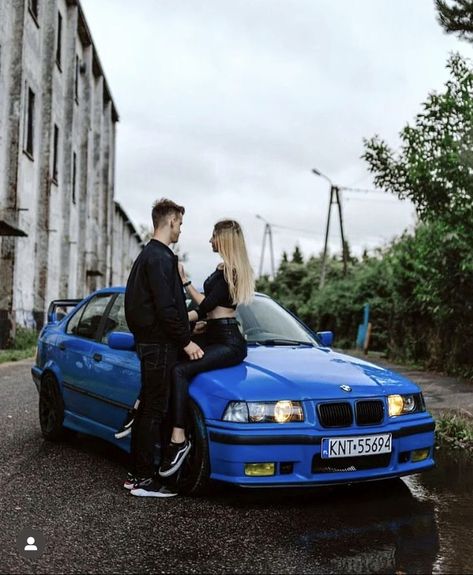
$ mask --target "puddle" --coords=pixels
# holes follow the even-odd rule
[[[423,474],[397,480],[306,492],[281,492],[277,495],[268,491],[251,494],[247,493],[230,502],[227,492],[224,502],[243,512],[251,509],[262,517],[266,516],[265,527],[268,538],[266,545],[278,551],[284,549],[288,556],[298,556],[299,572],[336,573],[420,573],[473,573],[473,567],[473,456],[442,448],[437,453],[437,468]],[[292,572],[290,565],[286,565],[286,572]]]

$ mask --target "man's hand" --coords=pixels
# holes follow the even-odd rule
[[[200,359],[204,356],[204,352],[203,351],[197,344],[191,341],[184,349],[190,360],[196,360]]]
[[[193,331],[193,334],[198,335],[204,333],[205,333],[207,326],[207,322],[203,321],[197,321],[197,322]]]

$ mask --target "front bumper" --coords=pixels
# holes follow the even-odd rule
[[[242,430],[241,426],[225,427],[216,422],[208,422],[208,431],[212,479],[228,482],[247,487],[273,487],[327,485],[391,478],[419,472],[434,467],[435,422],[429,414],[423,417],[400,425],[399,421],[383,427],[318,430],[283,430],[279,428],[272,430],[258,430],[254,428]],[[354,458],[345,464],[334,459],[320,459],[322,438],[331,437],[345,437],[376,434],[392,433],[392,452],[386,456],[365,456]],[[275,474],[271,476],[257,477],[245,475],[245,466],[249,463],[275,463]],[[410,452],[419,449],[429,449],[429,456],[421,462],[411,462]]]

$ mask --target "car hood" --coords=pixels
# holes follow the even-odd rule
[[[392,393],[414,393],[420,391],[416,384],[400,375],[362,360],[324,348],[290,347],[250,347],[245,362],[235,367],[208,372],[200,375],[196,379],[199,388],[207,393],[227,399],[266,400],[291,399],[296,400],[377,396],[383,396]],[[349,386],[351,390],[345,391],[340,387]]]

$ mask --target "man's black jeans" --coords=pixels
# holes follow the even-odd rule
[[[171,371],[178,359],[178,349],[174,345],[158,343],[154,344],[137,344],[137,351],[141,364],[141,380],[142,384],[140,396],[140,402],[135,420],[133,424],[131,450],[133,465],[133,473],[140,478],[148,478],[153,476],[155,472],[155,463],[154,456],[156,444],[161,442],[163,423],[168,410],[171,384]]]

